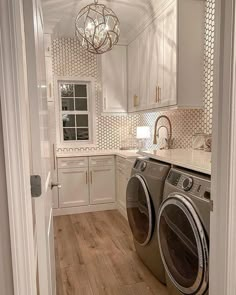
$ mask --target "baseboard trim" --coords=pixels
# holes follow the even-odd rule
[[[86,213],[91,212],[101,211],[112,210],[117,209],[117,204],[115,203],[110,203],[108,204],[104,204],[92,205],[76,207],[64,208],[53,209],[53,216],[70,215],[82,213]]]
[[[124,205],[120,202],[118,200],[117,205],[117,209],[126,220],[128,220],[126,207],[124,207]]]

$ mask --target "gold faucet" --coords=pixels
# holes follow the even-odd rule
[[[158,123],[160,120],[161,119],[163,118],[167,120],[169,124],[169,130],[170,128],[168,135],[167,143],[167,147],[169,150],[172,146],[173,141],[172,138],[172,125],[170,120],[166,115],[162,115],[158,117],[155,123],[155,127],[154,134],[153,144],[157,144],[157,138],[159,135],[159,131],[161,127],[163,127],[165,126],[161,126],[160,128],[157,129]]]

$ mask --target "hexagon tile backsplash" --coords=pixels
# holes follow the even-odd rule
[[[206,7],[205,30],[204,78],[204,110],[177,110],[162,112],[156,112],[125,115],[118,115],[120,116],[110,115],[102,116],[100,113],[100,105],[98,92],[98,88],[100,84],[100,78],[98,67],[97,57],[81,48],[76,38],[62,38],[54,40],[52,46],[53,72],[54,76],[67,76],[94,77],[96,81],[96,106],[97,142],[97,148],[86,147],[62,148],[58,145],[58,151],[63,152],[96,150],[119,149],[121,146],[121,141],[131,133],[135,135],[137,126],[144,125],[150,126],[153,134],[155,120],[159,115],[164,114],[168,115],[172,123],[173,127],[174,148],[190,148],[192,143],[192,135],[198,132],[202,132],[210,134],[212,129],[213,80],[214,52],[214,36],[215,26],[214,22],[215,16],[215,0],[206,0]],[[152,145],[152,139],[147,141],[146,148],[158,148]]]

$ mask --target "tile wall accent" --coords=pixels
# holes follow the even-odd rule
[[[128,137],[130,133],[135,135],[137,126],[142,125],[146,125],[150,126],[153,133],[156,118],[162,114],[168,115],[172,123],[173,127],[174,148],[190,148],[192,135],[197,132],[204,132],[210,134],[212,129],[212,114],[213,92],[213,68],[214,46],[214,27],[215,5],[215,0],[206,0],[206,18],[205,22],[206,26],[205,37],[204,72],[204,110],[176,110],[164,112],[151,112],[138,114],[122,115],[108,115],[102,116],[100,113],[100,106],[99,91],[101,83],[97,58],[95,55],[89,53],[82,48],[76,38],[65,38],[55,39],[52,44],[53,74],[56,76],[66,76],[91,77],[95,78],[96,84],[96,107],[97,143],[97,147],[93,148],[87,147],[61,148],[59,143],[57,146],[59,152],[95,150],[118,149],[121,147],[121,141]],[[148,140],[146,148],[156,148],[159,146],[153,146],[152,140]]]

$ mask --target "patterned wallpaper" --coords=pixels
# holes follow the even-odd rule
[[[166,114],[171,120],[173,127],[174,148],[191,148],[192,139],[192,134],[199,132],[204,132],[210,134],[212,129],[212,114],[213,92],[213,66],[214,44],[214,28],[215,0],[206,0],[205,39],[204,70],[204,110],[175,110],[163,112],[156,112],[135,114],[123,115],[109,115],[101,116],[100,111],[99,91],[100,85],[100,78],[97,57],[81,48],[76,38],[62,38],[54,40],[52,46],[53,74],[57,76],[68,76],[91,77],[95,78],[96,84],[96,106],[97,144],[96,148],[87,147],[61,148],[59,143],[57,147],[60,152],[66,152],[74,150],[78,150],[82,151],[94,149],[102,150],[111,149],[120,149],[123,140],[132,134],[135,136],[137,126],[147,125],[151,127],[152,135],[156,118],[162,114]],[[146,148],[156,148],[159,146],[153,146],[151,138],[146,144]]]

